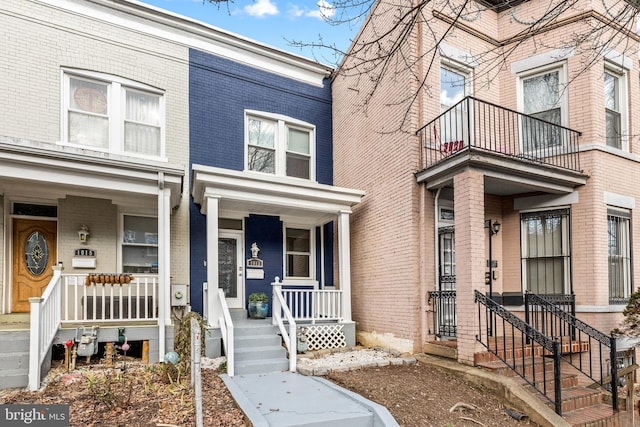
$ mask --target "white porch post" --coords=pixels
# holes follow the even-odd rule
[[[207,298],[208,312],[206,314],[209,325],[214,326],[218,326],[221,309],[218,297],[219,280],[218,263],[218,247],[219,231],[218,227],[219,205],[219,197],[211,196],[206,196],[206,236],[207,256],[206,260],[207,268]]]
[[[342,314],[344,323],[352,321],[351,298],[350,263],[350,238],[349,211],[340,211],[338,218],[338,250],[339,282],[342,293]]]
[[[171,310],[170,306],[171,300],[170,265],[170,189],[164,187],[164,176],[162,172],[159,175],[158,206],[158,282],[158,317],[159,339],[158,347],[159,355],[159,360],[162,361],[166,352],[166,327],[171,324]]]

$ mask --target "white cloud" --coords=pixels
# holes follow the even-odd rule
[[[317,9],[305,12],[305,16],[312,17],[323,20],[327,20],[331,18],[335,14],[336,10],[334,5],[325,0],[318,0],[317,5]]]
[[[304,15],[305,11],[296,5],[292,5],[288,12],[289,15],[294,18],[297,18]]]
[[[262,17],[269,15],[277,15],[279,12],[277,6],[269,0],[257,0],[255,4],[245,6],[244,10],[247,14],[251,16]]]

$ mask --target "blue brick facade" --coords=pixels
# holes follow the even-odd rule
[[[332,185],[333,176],[331,88],[329,79],[325,79],[323,87],[318,87],[264,71],[207,53],[192,49],[190,53],[189,91],[190,139],[190,165],[197,164],[240,171],[244,170],[244,111],[251,110],[283,115],[315,125],[316,179],[318,183]],[[255,291],[271,294],[270,284],[276,276],[283,276],[283,236],[282,223],[279,218],[260,215],[250,215],[245,221],[245,256],[249,259],[251,243],[256,242],[261,250],[259,256],[264,260],[265,280],[245,280],[246,295]],[[206,217],[200,213],[200,207],[191,202],[190,210],[191,304],[193,309],[202,313],[202,283],[206,281]],[[325,228],[325,246],[324,253],[328,285],[333,283],[332,258],[333,252],[332,227],[329,223]],[[316,278],[320,282],[320,240],[318,236],[316,252]]]

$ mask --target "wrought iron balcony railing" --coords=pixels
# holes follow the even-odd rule
[[[578,140],[580,133],[566,127],[468,96],[417,131],[420,138],[422,150],[422,168],[426,169],[454,156],[462,155],[480,151],[498,154],[506,157],[534,163],[554,166],[573,171],[581,172],[578,149]]]

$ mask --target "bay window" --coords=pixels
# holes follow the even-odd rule
[[[563,125],[566,106],[566,88],[564,67],[557,67],[520,77],[520,83],[522,112],[530,117],[522,117],[522,133],[523,151],[527,152],[541,150],[543,155],[549,148],[562,145],[562,136],[561,129],[558,125]]]
[[[624,148],[624,137],[626,122],[625,106],[626,104],[626,88],[624,74],[619,73],[607,67],[604,73],[604,96],[605,100],[606,144],[609,146],[620,149]]]

